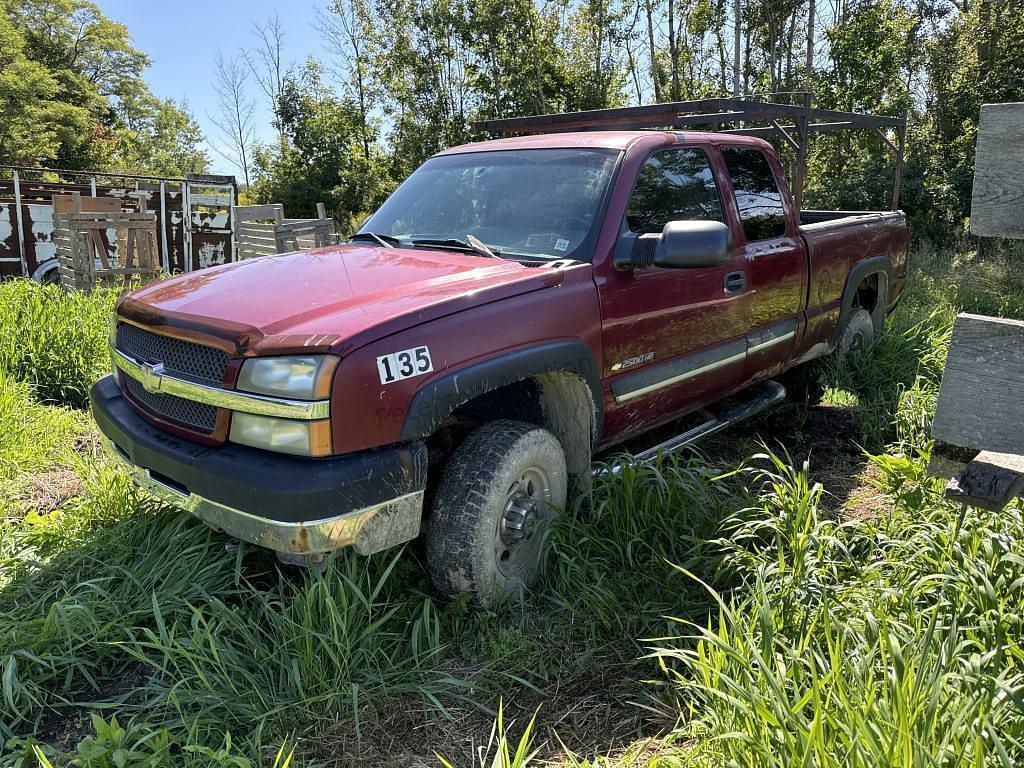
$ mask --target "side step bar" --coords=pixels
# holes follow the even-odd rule
[[[781,402],[786,396],[786,391],[783,385],[771,379],[754,389],[749,399],[735,406],[726,412],[683,433],[667,440],[634,456],[621,459],[612,464],[592,467],[592,475],[618,474],[625,464],[649,462],[662,454],[668,454],[695,443],[699,440],[715,434],[737,423],[747,419]]]

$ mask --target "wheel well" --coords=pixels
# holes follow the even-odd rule
[[[510,419],[536,425],[550,431],[560,442],[565,452],[567,469],[571,476],[589,476],[592,444],[596,437],[596,410],[590,388],[578,375],[567,372],[552,372],[538,374],[484,393],[459,406],[427,440],[430,456],[430,487],[439,479],[440,469],[454,450],[471,431],[481,424],[498,419]]]
[[[879,285],[880,273],[874,273],[864,278],[855,290],[855,293],[852,305],[855,308],[861,308],[865,309],[869,312],[873,312],[878,303],[879,295]]]
[[[39,264],[32,274],[32,279],[37,282],[45,284],[52,283],[59,283],[59,264],[56,258],[51,258]]]

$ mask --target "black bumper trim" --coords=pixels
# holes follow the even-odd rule
[[[133,464],[166,477],[188,492],[259,517],[282,522],[301,522],[319,520],[379,504],[406,494],[424,490],[427,472],[427,448],[420,441],[400,447],[376,449],[335,458],[315,459],[289,456],[232,444],[216,447],[200,445],[156,429],[124,399],[112,376],[98,381],[91,390],[91,411],[101,431]]]

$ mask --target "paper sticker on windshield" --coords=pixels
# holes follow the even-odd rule
[[[568,239],[562,238],[558,238],[555,242],[554,246],[554,250],[564,252],[569,248],[570,242]]]
[[[380,356],[376,358],[381,384],[389,384],[433,371],[429,349],[426,345]]]

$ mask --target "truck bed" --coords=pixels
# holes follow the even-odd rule
[[[799,215],[801,233],[807,245],[810,271],[810,284],[814,288],[809,297],[809,306],[826,305],[837,302],[843,291],[843,277],[848,274],[858,262],[880,256],[888,256],[891,261],[891,282],[887,287],[887,303],[890,308],[895,305],[905,284],[909,237],[905,214],[901,211],[839,211],[801,210]]]

